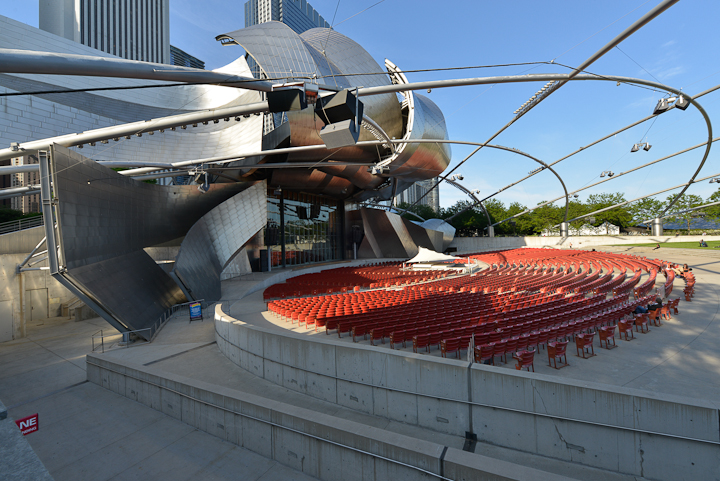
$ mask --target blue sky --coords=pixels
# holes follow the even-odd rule
[[[387,0],[338,25],[337,30],[361,44],[381,65],[386,57],[405,70],[544,61],[576,66],[660,2],[656,0],[556,0],[552,2],[509,0],[504,1],[456,0]],[[590,67],[590,72],[658,80],[693,95],[720,83],[720,65],[718,61],[720,4],[717,0],[682,0],[624,42]],[[517,148],[550,163],[580,147],[652,113],[661,93],[611,82],[573,82],[564,86],[492,142]],[[675,109],[559,163],[556,167],[571,191],[598,180],[602,170],[621,172],[707,140],[707,128],[698,110],[690,106],[685,112]],[[429,96],[446,114],[450,139],[483,142],[511,119],[514,111],[544,84],[540,83],[435,89]],[[242,53],[241,47],[222,47],[213,37],[244,26],[243,2],[171,0],[171,43],[204,60],[210,69],[229,63]],[[685,182],[697,168],[704,150],[698,149],[581,193],[581,199],[598,192],[623,192],[628,200]],[[465,177],[463,185],[487,195],[520,178],[538,164],[515,154],[483,149],[459,170]],[[506,204],[517,201],[529,206],[562,194],[558,181],[547,170],[497,196]],[[560,66],[538,65],[408,74],[410,81],[534,73],[564,73],[569,70]],[[337,24],[374,4],[379,0],[315,0],[310,3],[331,23]],[[0,14],[36,26],[38,22],[37,1],[0,0]],[[699,100],[713,120],[718,118],[720,90]],[[719,145],[712,151],[699,177],[720,173]],[[446,207],[465,197],[454,188],[441,187],[441,205]],[[705,181],[688,190],[705,198],[716,189]],[[630,154],[633,142],[648,141],[653,149]],[[453,166],[473,149],[454,146]]]

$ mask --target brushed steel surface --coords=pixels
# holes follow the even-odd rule
[[[194,186],[165,186],[145,184],[123,176],[63,147],[53,146],[51,153],[55,197],[58,201],[57,209],[60,243],[60,262],[66,269],[63,275],[76,285],[83,295],[96,301],[109,316],[105,318],[114,325],[132,329],[142,329],[153,324],[168,307],[185,299],[179,287],[142,249],[173,240],[186,234],[190,227],[208,211],[245,188],[247,184],[213,184],[208,193],[203,194]]]
[[[442,237],[441,249],[435,249],[439,252],[444,252],[453,240],[456,232],[455,228],[441,219],[428,219],[420,225],[428,230],[441,233]]]
[[[193,299],[202,299],[213,301],[220,299],[221,293],[220,283],[222,271],[251,238],[265,226],[267,219],[266,182],[259,182],[222,203],[203,216],[190,230],[184,238],[172,273],[181,283],[187,296]]]

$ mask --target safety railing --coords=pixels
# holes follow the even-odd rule
[[[157,334],[172,316],[176,313],[183,310],[189,310],[190,303],[200,302],[203,313],[208,306],[204,299],[195,301],[191,301],[184,303],[174,305],[166,310],[156,321],[151,327],[129,331],[104,335],[102,330],[95,332],[92,336],[92,352],[99,350],[104,353],[106,339],[115,338],[120,338],[124,342],[124,346],[127,347],[134,343],[130,342],[130,334],[135,334],[140,337],[144,338],[148,342],[152,342]]]
[[[0,235],[14,232],[30,228],[38,227],[43,225],[43,215],[38,216],[0,223]]]

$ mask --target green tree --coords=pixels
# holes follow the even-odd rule
[[[632,215],[627,206],[622,206],[592,215],[596,219],[591,225],[598,226],[606,222],[621,227],[626,227],[632,224]],[[592,212],[618,204],[626,201],[622,193],[602,193],[600,194],[594,194],[589,196],[587,202],[588,212]]]
[[[549,204],[535,209],[532,213],[530,222],[535,233],[540,233],[544,230],[560,224],[564,218],[564,206],[561,208],[553,204]],[[538,204],[542,204],[545,202],[541,202]]]
[[[635,225],[654,219],[661,215],[666,204],[661,201],[653,198],[644,198],[629,205],[628,209],[632,218],[632,224]]]
[[[23,212],[4,207],[0,207],[0,223],[12,221],[20,219],[24,217]]]
[[[707,219],[711,220],[720,220],[720,205],[711,206],[704,209],[703,210]],[[720,202],[720,189],[707,198],[706,203]]]
[[[482,228],[487,225],[485,216],[481,208],[468,201],[459,201],[449,208],[441,210],[440,217],[449,222],[457,230],[456,235],[461,236],[475,236],[482,235]]]
[[[434,211],[431,206],[425,205],[413,205],[405,202],[398,204],[398,208],[412,212],[418,215],[426,220],[439,217],[439,214]],[[418,221],[419,219],[416,217],[407,213],[403,213],[401,216],[410,220]]]
[[[512,220],[497,226],[502,228],[500,232],[507,235],[532,235],[534,232],[534,228],[531,217],[528,213],[512,219]],[[527,207],[517,202],[513,202],[508,207],[504,214],[505,214],[504,219],[518,214],[526,210]],[[511,222],[515,222],[514,226]]]
[[[675,214],[667,218],[670,222],[685,222],[687,230],[690,231],[690,222],[692,218],[698,214],[698,211],[682,212],[688,209],[699,206],[703,204],[703,200],[700,196],[693,194],[683,194],[671,208],[669,214]],[[667,198],[665,206],[669,205],[676,196],[675,195],[671,195]]]

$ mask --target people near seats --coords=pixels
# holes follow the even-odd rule
[[[662,308],[662,299],[659,297],[657,297],[654,304],[652,304],[648,305],[648,310],[651,311]]]

